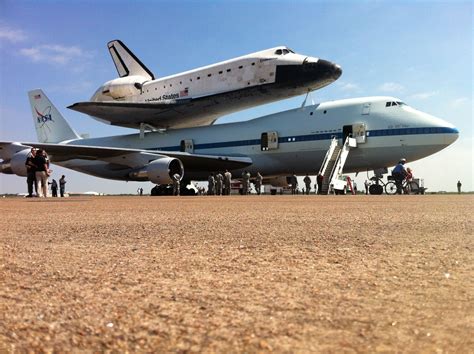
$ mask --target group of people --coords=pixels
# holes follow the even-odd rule
[[[50,169],[50,164],[48,156],[45,150],[32,148],[26,159],[25,164],[27,175],[27,183],[28,193],[27,197],[48,197],[48,185],[51,185],[51,194],[54,198],[58,196],[58,182],[53,179],[51,183],[47,181],[52,172]],[[66,181],[65,176],[63,174],[59,181],[59,186],[60,196],[64,197]],[[36,194],[33,194],[33,189],[35,190]]]
[[[231,186],[232,174],[227,169],[224,174],[218,173],[211,173],[208,178],[208,186],[207,195],[230,195],[231,191]],[[253,179],[249,171],[243,171],[241,176],[242,184],[241,195],[249,195],[251,190],[251,183],[253,182],[256,194],[259,195],[262,193],[263,177],[259,171]],[[297,177],[294,173],[290,178],[291,191],[293,195],[298,193],[298,182]],[[314,185],[315,190],[320,194],[322,193],[322,185],[324,177],[320,172],[316,178],[317,184]],[[307,174],[303,180],[305,187],[304,193],[308,194],[310,193],[312,181],[308,174]]]
[[[219,172],[215,174],[211,173],[208,178],[208,186],[207,195],[230,195],[231,191],[231,185],[232,175],[230,171],[226,170],[223,174]],[[250,175],[249,173],[248,179],[250,179]],[[242,176],[244,177],[245,171]]]
[[[318,194],[322,194],[322,185],[323,183],[324,177],[320,172],[316,177],[316,183],[314,186],[315,192]],[[309,195],[311,190],[312,181],[308,174],[307,173],[303,180],[305,187],[303,191],[304,194]],[[297,177],[294,173],[290,178],[291,190],[292,194],[298,194],[298,184]]]

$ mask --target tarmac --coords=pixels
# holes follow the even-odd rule
[[[297,196],[108,197],[74,197],[62,199],[36,199],[6,198],[0,201],[3,228],[0,239],[0,352],[130,351],[135,352],[203,352],[352,353],[356,352],[453,353],[472,353],[474,346],[474,278],[473,195],[373,196]]]

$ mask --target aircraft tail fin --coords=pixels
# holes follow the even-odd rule
[[[75,132],[40,88],[28,92],[29,99],[33,117],[35,127],[37,133],[38,141],[42,143],[57,143],[68,140],[81,139],[79,135]]]
[[[120,77],[124,77],[134,75],[138,75],[146,78],[150,80],[154,80],[154,76],[152,72],[132,53],[126,45],[119,40],[113,40],[108,43],[108,48],[115,65],[118,73]]]

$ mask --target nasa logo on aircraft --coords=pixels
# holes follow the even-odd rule
[[[37,115],[37,121],[39,124],[43,123],[43,125],[47,123],[49,121],[54,122],[52,118],[51,111],[51,106],[47,106],[43,112],[41,114],[35,106],[35,110]]]

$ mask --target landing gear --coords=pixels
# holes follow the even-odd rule
[[[173,194],[173,185],[168,185],[165,184],[161,185],[156,185],[156,186],[152,188],[150,195],[153,196],[172,196]],[[183,196],[192,196],[197,195],[196,190],[193,188],[188,188],[189,185],[191,185],[190,181],[181,181],[180,186],[180,195]]]
[[[373,184],[369,186],[369,194],[372,195],[379,195],[383,194],[383,186],[379,184]]]

